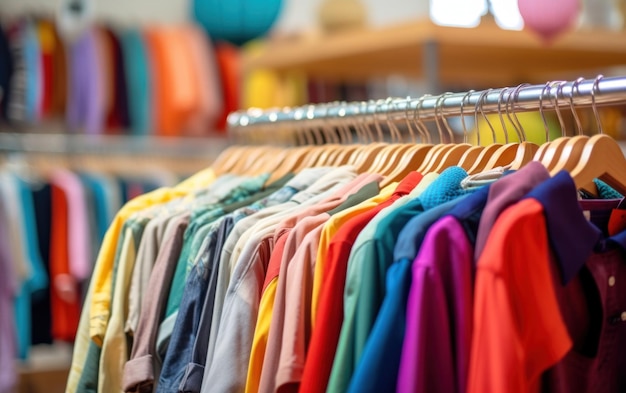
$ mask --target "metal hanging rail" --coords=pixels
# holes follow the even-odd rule
[[[540,109],[569,108],[573,106],[577,108],[622,103],[626,104],[626,76],[614,77],[604,77],[600,75],[594,79],[580,79],[573,81],[552,81],[542,85],[527,85],[458,93],[445,93],[437,96],[427,95],[417,98],[391,98],[384,100],[361,102],[337,102],[271,110],[250,109],[231,113],[228,118],[228,125],[230,130],[240,130],[278,124],[284,125],[291,124],[301,127],[318,127],[330,124],[339,124],[344,121],[374,121],[382,116],[388,121],[403,120],[409,117],[427,121],[442,117],[451,117],[463,115],[472,115],[478,110],[485,114],[498,113],[506,109],[512,112],[522,112],[535,111]]]

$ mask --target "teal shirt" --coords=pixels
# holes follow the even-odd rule
[[[126,31],[120,35],[120,42],[123,53],[124,69],[126,75],[130,125],[131,133],[135,135],[144,135],[150,133],[152,125],[151,120],[150,105],[152,92],[151,90],[152,82],[150,78],[151,72],[146,46],[141,34],[138,30],[133,29]]]
[[[461,182],[468,174],[460,167],[447,168],[417,199],[402,198],[391,206],[381,211],[360,233],[350,254],[344,294],[344,318],[327,390],[329,392],[342,392],[347,391],[353,373],[356,368],[381,305],[386,291],[385,283],[386,271],[393,261],[393,252],[399,233],[410,219],[433,207],[475,191],[477,189],[462,189]]]

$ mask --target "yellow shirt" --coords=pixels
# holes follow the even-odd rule
[[[90,304],[89,335],[95,343],[101,346],[109,318],[112,287],[113,268],[117,244],[123,224],[132,214],[155,205],[164,203],[172,199],[185,196],[194,189],[207,186],[216,179],[214,171],[210,168],[200,172],[172,188],[161,188],[138,197],[130,201],[117,213],[104,238],[97,259],[92,277],[93,291]]]
[[[320,239],[318,250],[313,282],[311,313],[311,319],[314,325],[323,278],[323,273],[325,269],[327,250],[332,238],[342,225],[352,218],[375,207],[390,197],[398,186],[398,182],[390,184],[381,190],[378,195],[350,208],[333,215],[324,225]]]

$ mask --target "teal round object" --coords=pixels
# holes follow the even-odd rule
[[[193,17],[207,32],[212,39],[227,41],[237,45],[241,45],[253,39],[258,38],[266,34],[275,22],[280,12],[282,5],[282,0],[193,0]]]

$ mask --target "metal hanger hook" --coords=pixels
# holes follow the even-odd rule
[[[515,103],[519,95],[520,90],[525,86],[529,85],[528,83],[524,83],[519,85],[514,88],[507,98],[505,109],[507,117],[513,126],[518,136],[520,142],[526,141],[526,136],[524,132],[523,128],[515,110]],[[511,105],[512,111],[508,110]]]
[[[483,106],[484,105],[484,101],[488,95],[494,90],[490,88],[490,89],[482,91],[475,106],[475,118],[476,130],[478,139],[477,141],[480,146],[480,137],[478,117],[478,113],[479,111],[483,118],[486,122],[490,129],[492,134],[492,138],[495,144],[496,137],[495,136],[495,131],[491,123],[485,114]]]
[[[460,109],[461,123],[463,131],[463,142],[466,143],[468,142],[468,133],[465,121],[464,108],[464,106],[465,100],[469,98],[475,91],[474,90],[470,90],[462,97],[460,105]]]
[[[426,98],[431,97],[430,93],[421,96],[418,100],[416,108],[414,112],[414,116],[413,118],[415,123],[422,131],[423,135],[425,135],[428,143],[431,143],[432,139],[429,131],[427,127],[421,119],[421,111],[423,103]]]
[[[502,112],[501,105],[503,101],[504,94],[508,92],[509,91],[509,87],[505,87],[501,89],[501,90],[498,97],[498,101],[497,105],[498,115],[500,121],[503,129],[505,139],[505,143],[508,144],[509,142],[508,133],[508,129]],[[496,143],[495,139],[493,143]]]
[[[545,116],[544,109],[543,101],[545,93],[547,89],[549,95],[551,82],[547,82],[542,90],[540,94],[539,101],[539,111],[544,125],[545,131],[545,143],[549,142],[549,127]]]
[[[595,79],[591,90],[592,108],[597,123],[599,135],[600,134],[604,134],[602,124],[595,97],[596,92],[599,91],[599,84],[600,80],[604,77],[601,73]]]
[[[583,131],[582,124],[575,107],[573,100],[574,96],[574,91],[579,94],[579,86],[582,81],[584,81],[584,77],[579,77],[573,82],[572,87],[570,91],[569,102],[570,109],[575,121],[578,135],[583,135]]]

